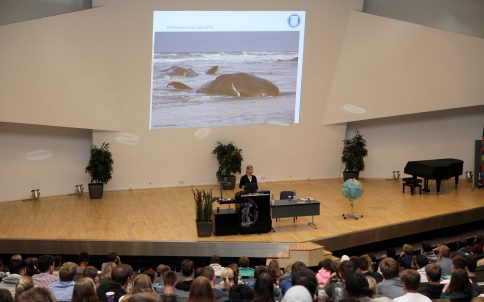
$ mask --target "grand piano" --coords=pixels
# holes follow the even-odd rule
[[[440,192],[441,181],[454,177],[455,179],[455,185],[457,188],[459,176],[463,174],[463,161],[458,159],[448,158],[444,159],[423,160],[417,161],[409,161],[406,165],[404,169],[405,173],[413,176],[414,180],[418,177],[424,178],[424,191],[429,193],[428,184],[428,179],[435,179],[436,181],[437,192]]]

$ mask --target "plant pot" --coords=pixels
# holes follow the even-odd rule
[[[89,194],[91,199],[101,199],[103,195],[103,184],[91,183],[88,185],[89,189]]]
[[[199,237],[210,237],[212,232],[212,222],[196,222],[197,229],[197,233]]]
[[[358,179],[359,177],[359,171],[343,171],[343,177],[344,181],[348,180],[349,179]]]
[[[222,188],[225,190],[232,190],[235,188],[236,178],[235,176],[231,175],[227,176],[225,176],[223,177],[221,182],[222,184]]]

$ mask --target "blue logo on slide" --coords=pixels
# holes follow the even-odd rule
[[[296,14],[291,14],[288,19],[288,23],[290,27],[295,27],[299,26],[300,22],[301,22],[301,18]]]

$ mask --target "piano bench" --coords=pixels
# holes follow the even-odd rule
[[[410,187],[411,193],[411,195],[413,195],[415,191],[415,188],[419,188],[419,192],[421,196],[422,186],[421,184],[422,180],[420,179],[415,179],[411,177],[406,177],[408,178],[403,178],[402,193],[405,193],[405,188],[406,186]]]

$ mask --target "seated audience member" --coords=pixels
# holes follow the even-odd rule
[[[443,245],[438,248],[438,260],[437,262],[440,266],[442,270],[442,278],[446,278],[451,275],[451,268],[452,262],[450,258],[450,250],[447,246]]]
[[[82,275],[83,270],[87,267],[89,266],[90,255],[86,252],[81,252],[79,256],[79,265],[77,270],[77,274]]]
[[[428,281],[421,290],[421,293],[431,299],[439,299],[444,288],[444,284],[440,284],[441,278],[441,267],[436,263],[430,263],[425,266],[425,270]]]
[[[355,261],[355,265],[359,273],[363,274],[365,276],[369,276],[374,278],[377,283],[383,281],[383,276],[379,273],[373,272],[371,269],[371,259],[368,255],[364,255],[360,257],[358,257]]]
[[[294,272],[300,268],[306,268],[306,266],[303,262],[299,261],[297,261],[293,263],[291,267],[291,278],[285,280],[280,284],[280,288],[282,292],[282,295],[284,295],[287,290],[292,286],[292,278],[296,272]]]
[[[125,288],[133,271],[132,267],[126,264],[121,264],[114,267],[111,275],[112,279],[110,280],[101,280],[101,281],[97,289],[97,295],[100,302],[106,302],[106,293],[111,291],[115,293],[114,296],[114,302],[118,301],[120,297],[126,294]]]
[[[81,277],[76,283],[73,290],[73,293],[71,302],[98,302],[98,298],[96,294],[96,289],[94,281],[90,278],[88,277]]]
[[[232,263],[227,266],[227,267],[231,268],[234,274],[234,280],[235,284],[239,284],[239,276],[238,271],[239,267],[237,263]]]
[[[423,241],[421,244],[421,254],[426,256],[429,262],[429,263],[433,263],[437,262],[437,257],[430,243],[431,242]]]
[[[53,274],[57,276],[59,275],[60,266],[62,265],[62,256],[60,255],[55,255],[54,258],[54,272]]]
[[[390,302],[391,300],[386,297],[381,297],[375,300],[374,297],[376,288],[376,282],[373,278],[369,276],[365,276],[359,273],[354,272],[348,274],[345,279],[344,285],[347,298],[355,298],[358,301],[371,301]],[[375,284],[375,290],[372,290],[368,281],[369,279]]]
[[[184,259],[181,263],[181,272],[183,277],[183,281],[176,284],[176,288],[180,290],[187,291],[189,291],[192,283],[194,280],[194,266],[193,262],[189,259]]]
[[[88,277],[92,279],[96,286],[96,289],[99,283],[98,269],[93,266],[89,266],[85,268],[82,274],[82,277]]]
[[[254,296],[253,301],[256,302],[267,302],[274,301],[274,286],[272,280],[272,279],[268,273],[262,273],[261,275],[257,277],[254,287],[253,292]]]
[[[215,276],[220,277],[221,272],[223,268],[220,263],[220,257],[217,255],[213,255],[211,258],[211,262],[209,266],[214,270],[215,274]]]
[[[267,267],[263,265],[258,265],[260,266],[256,266],[254,272],[254,277],[246,282],[247,285],[252,288],[254,287],[256,279],[263,273],[269,273]]]
[[[305,287],[310,293],[312,297],[316,297],[317,293],[318,282],[316,276],[314,272],[307,268],[301,268],[296,271],[292,278],[292,285],[300,285]]]
[[[465,257],[466,267],[466,268],[468,275],[472,282],[476,282],[475,277],[476,279],[477,261],[473,255],[469,255]]]
[[[451,261],[451,272],[454,272],[456,269],[460,269],[465,270],[466,266],[465,259],[461,256],[457,255],[453,257]],[[444,292],[450,282],[450,279],[445,279],[441,281],[441,284],[444,284]]]
[[[402,248],[402,252],[400,253],[399,258],[398,260],[401,267],[406,268],[412,268],[413,248],[413,246],[408,244],[404,244]]]
[[[13,302],[14,300],[9,290],[5,288],[0,288],[0,302]]]
[[[54,257],[50,255],[44,255],[39,258],[39,274],[32,275],[32,279],[34,283],[35,287],[47,287],[51,284],[59,280],[59,277],[53,274],[54,272]]]
[[[38,288],[33,288],[30,290],[26,291],[19,295],[20,296],[15,299],[16,302],[56,302],[56,299],[52,292],[47,289],[48,288],[36,287]]]
[[[295,302],[293,301],[302,302],[312,302],[313,298],[309,292],[304,286],[296,285],[290,288],[286,293],[282,299],[282,302]]]
[[[23,261],[23,259],[22,255],[18,254],[15,254],[11,256],[10,261],[18,260],[19,261]]]
[[[21,276],[25,276],[26,274],[26,264],[22,261],[24,260],[11,260],[9,264],[9,270],[10,274],[8,276],[4,277],[0,283],[0,288],[4,288],[8,289],[13,297],[15,298],[15,293],[16,285]]]
[[[201,276],[203,276],[207,278],[210,282],[213,289],[214,295],[216,301],[225,301],[228,296],[226,292],[219,288],[215,288],[215,273],[212,267],[208,266],[207,266],[202,269]]]
[[[235,283],[234,274],[233,270],[229,267],[226,267],[222,269],[221,274],[221,278],[222,280],[219,285],[220,289],[224,290],[228,292],[234,285]]]
[[[456,247],[457,251],[456,251],[455,255],[458,255],[464,257],[471,254],[471,247],[468,245],[466,240],[462,238],[461,238],[456,241]]]
[[[319,285],[324,285],[331,277],[331,270],[330,268],[332,263],[333,263],[332,259],[328,258],[321,260],[318,264],[318,271],[316,275],[317,280]]]
[[[253,299],[253,292],[251,288],[244,284],[237,284],[230,289],[229,296],[229,300],[227,301],[234,302],[251,302]]]
[[[368,301],[377,302],[391,302],[392,300],[386,297],[380,296],[382,297],[376,297],[377,288],[377,284],[376,280],[372,277],[368,276],[365,276],[369,285],[369,287],[371,290],[371,295],[369,296],[370,300]],[[362,299],[365,300],[367,299]]]
[[[420,254],[415,256],[415,266],[417,269],[417,271],[420,275],[420,283],[427,283],[428,281],[427,276],[425,271],[425,267],[429,262],[426,256],[422,254]]]
[[[404,294],[400,278],[399,277],[399,265],[397,261],[392,258],[386,258],[381,261],[380,265],[380,269],[382,273],[384,280],[377,284],[377,295],[385,296],[391,299],[401,296]]]
[[[189,296],[186,302],[215,302],[215,298],[210,281],[205,277],[201,276],[194,279],[190,286]]]
[[[288,263],[285,268],[284,271],[284,272],[279,278],[279,284],[282,284],[283,281],[291,278],[291,275],[292,263]]]
[[[249,263],[249,258],[245,256],[243,256],[239,258],[239,271],[238,275],[242,277],[243,278],[253,278],[254,276],[254,272],[255,270],[253,268],[249,267],[250,261]]]
[[[31,276],[21,276],[18,281],[16,285],[16,293],[15,295],[16,297],[22,293],[35,287]]]
[[[101,267],[101,271],[103,271],[105,265],[106,265],[111,262],[115,264],[116,265],[118,265],[122,263],[120,258],[117,253],[118,252],[112,252],[107,255],[107,262],[102,263]]]
[[[116,265],[114,262],[109,262],[107,263],[106,264],[101,271],[100,280],[101,283],[105,281],[109,281],[112,280],[112,272]]]
[[[387,249],[386,249],[385,253],[384,258],[389,258],[396,259],[397,257],[396,250],[393,248],[389,248]]]
[[[152,283],[154,283],[155,279],[157,275],[157,272],[150,267],[150,268],[147,269],[142,272],[142,274],[146,275],[150,278]]]
[[[38,258],[34,257],[28,257],[30,258],[26,258],[24,261],[26,265],[27,270],[26,271],[26,275],[31,276],[32,276],[39,273],[38,266]]]
[[[450,282],[448,286],[442,293],[440,299],[471,299],[473,296],[473,289],[466,271],[463,269],[455,269],[451,276]]]
[[[151,279],[148,275],[142,274],[138,274],[133,281],[133,285],[129,293],[119,298],[118,302],[125,301],[126,301],[133,295],[138,293],[147,292],[155,293],[155,291],[152,285],[152,283]]]
[[[420,274],[416,271],[412,269],[408,269],[403,271],[401,275],[403,290],[405,294],[402,296],[392,299],[396,302],[431,302],[431,299],[417,292],[420,282]]]
[[[267,266],[269,268],[270,266],[271,270],[272,271],[273,271],[278,280],[283,274],[283,272],[280,268],[279,262],[275,259],[272,259]]]
[[[163,264],[159,264],[156,268],[157,275],[154,282],[155,283],[163,284],[163,276],[165,272],[171,271],[171,268],[168,266]]]
[[[76,274],[77,268],[77,264],[72,262],[66,262],[61,265],[59,272],[59,280],[55,282],[50,284],[48,288],[52,292],[55,297],[57,301],[70,301],[72,297],[75,282],[73,281]]]
[[[282,298],[282,292],[280,288],[279,287],[279,282],[280,270],[278,264],[277,266],[271,265],[273,266],[269,265],[265,267],[268,274],[269,274],[273,282],[274,290],[274,296],[276,301],[280,301]]]
[[[353,262],[352,262],[348,260],[345,260],[340,263],[339,264],[334,275],[325,285],[325,290],[327,295],[331,298],[332,298],[335,286],[338,282],[344,283],[344,280],[347,276],[356,272],[356,268]]]
[[[188,298],[189,292],[176,289],[177,277],[175,272],[172,271],[168,271],[163,274],[163,286],[158,289],[160,291],[160,295],[163,301],[170,302],[176,302],[174,301],[183,302]]]

